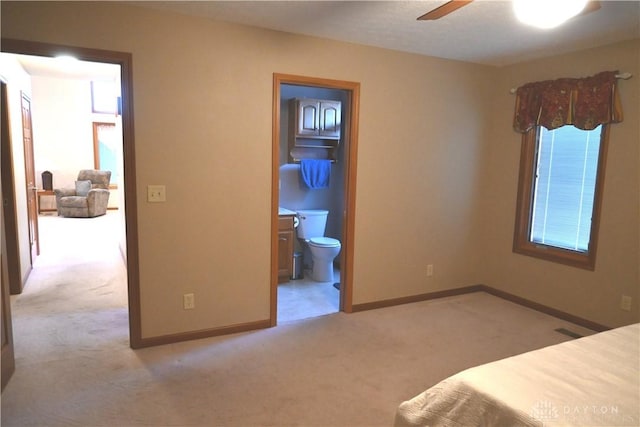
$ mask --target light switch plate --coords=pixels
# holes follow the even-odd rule
[[[166,202],[166,189],[164,185],[147,185],[147,202]]]
[[[629,296],[623,295],[621,298],[620,309],[626,311],[631,311],[632,298]]]

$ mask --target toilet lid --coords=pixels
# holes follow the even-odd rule
[[[340,246],[340,241],[336,239],[325,237],[314,237],[310,239],[309,243],[316,246],[327,247],[333,247]]]

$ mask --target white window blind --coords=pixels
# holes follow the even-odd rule
[[[547,245],[582,252],[588,252],[590,237],[601,134],[601,125],[590,131],[581,130],[569,125],[550,131],[541,126],[538,141],[536,178],[534,184],[534,190],[530,241],[537,244]]]

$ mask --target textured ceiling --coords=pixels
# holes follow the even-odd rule
[[[497,66],[505,65],[608,44],[619,41],[640,38],[640,1],[600,1],[601,10],[574,18],[560,27],[552,30],[539,30],[522,25],[514,18],[510,1],[476,0],[474,2],[437,21],[416,21],[417,17],[446,2],[442,1],[209,1],[127,2],[143,7],[167,10],[190,15],[293,33],[303,34],[424,55]],[[82,62],[69,68],[50,59],[21,56],[21,62],[30,74],[74,77],[117,78],[118,67]]]
[[[303,34],[437,57],[498,66],[599,46],[625,40],[640,38],[640,1],[613,1],[601,0],[601,10],[576,17],[557,29],[541,30],[520,24],[515,18],[510,1],[477,0],[438,21],[416,21],[417,17],[446,2],[442,1],[204,1],[134,2],[139,6],[157,8],[224,21],[294,33]]]

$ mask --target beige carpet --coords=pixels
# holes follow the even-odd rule
[[[451,374],[468,367],[571,339],[553,330],[562,327],[583,334],[591,332],[552,317],[519,306],[484,293],[478,293],[352,314],[339,313],[287,323],[270,329],[133,351],[129,348],[124,271],[116,248],[108,235],[94,243],[98,233],[90,227],[113,218],[108,216],[95,220],[76,220],[81,231],[57,238],[76,239],[85,245],[81,251],[59,251],[40,258],[23,294],[12,299],[16,360],[16,371],[2,395],[2,426],[391,426],[397,405]],[[50,217],[54,225],[65,219]]]

